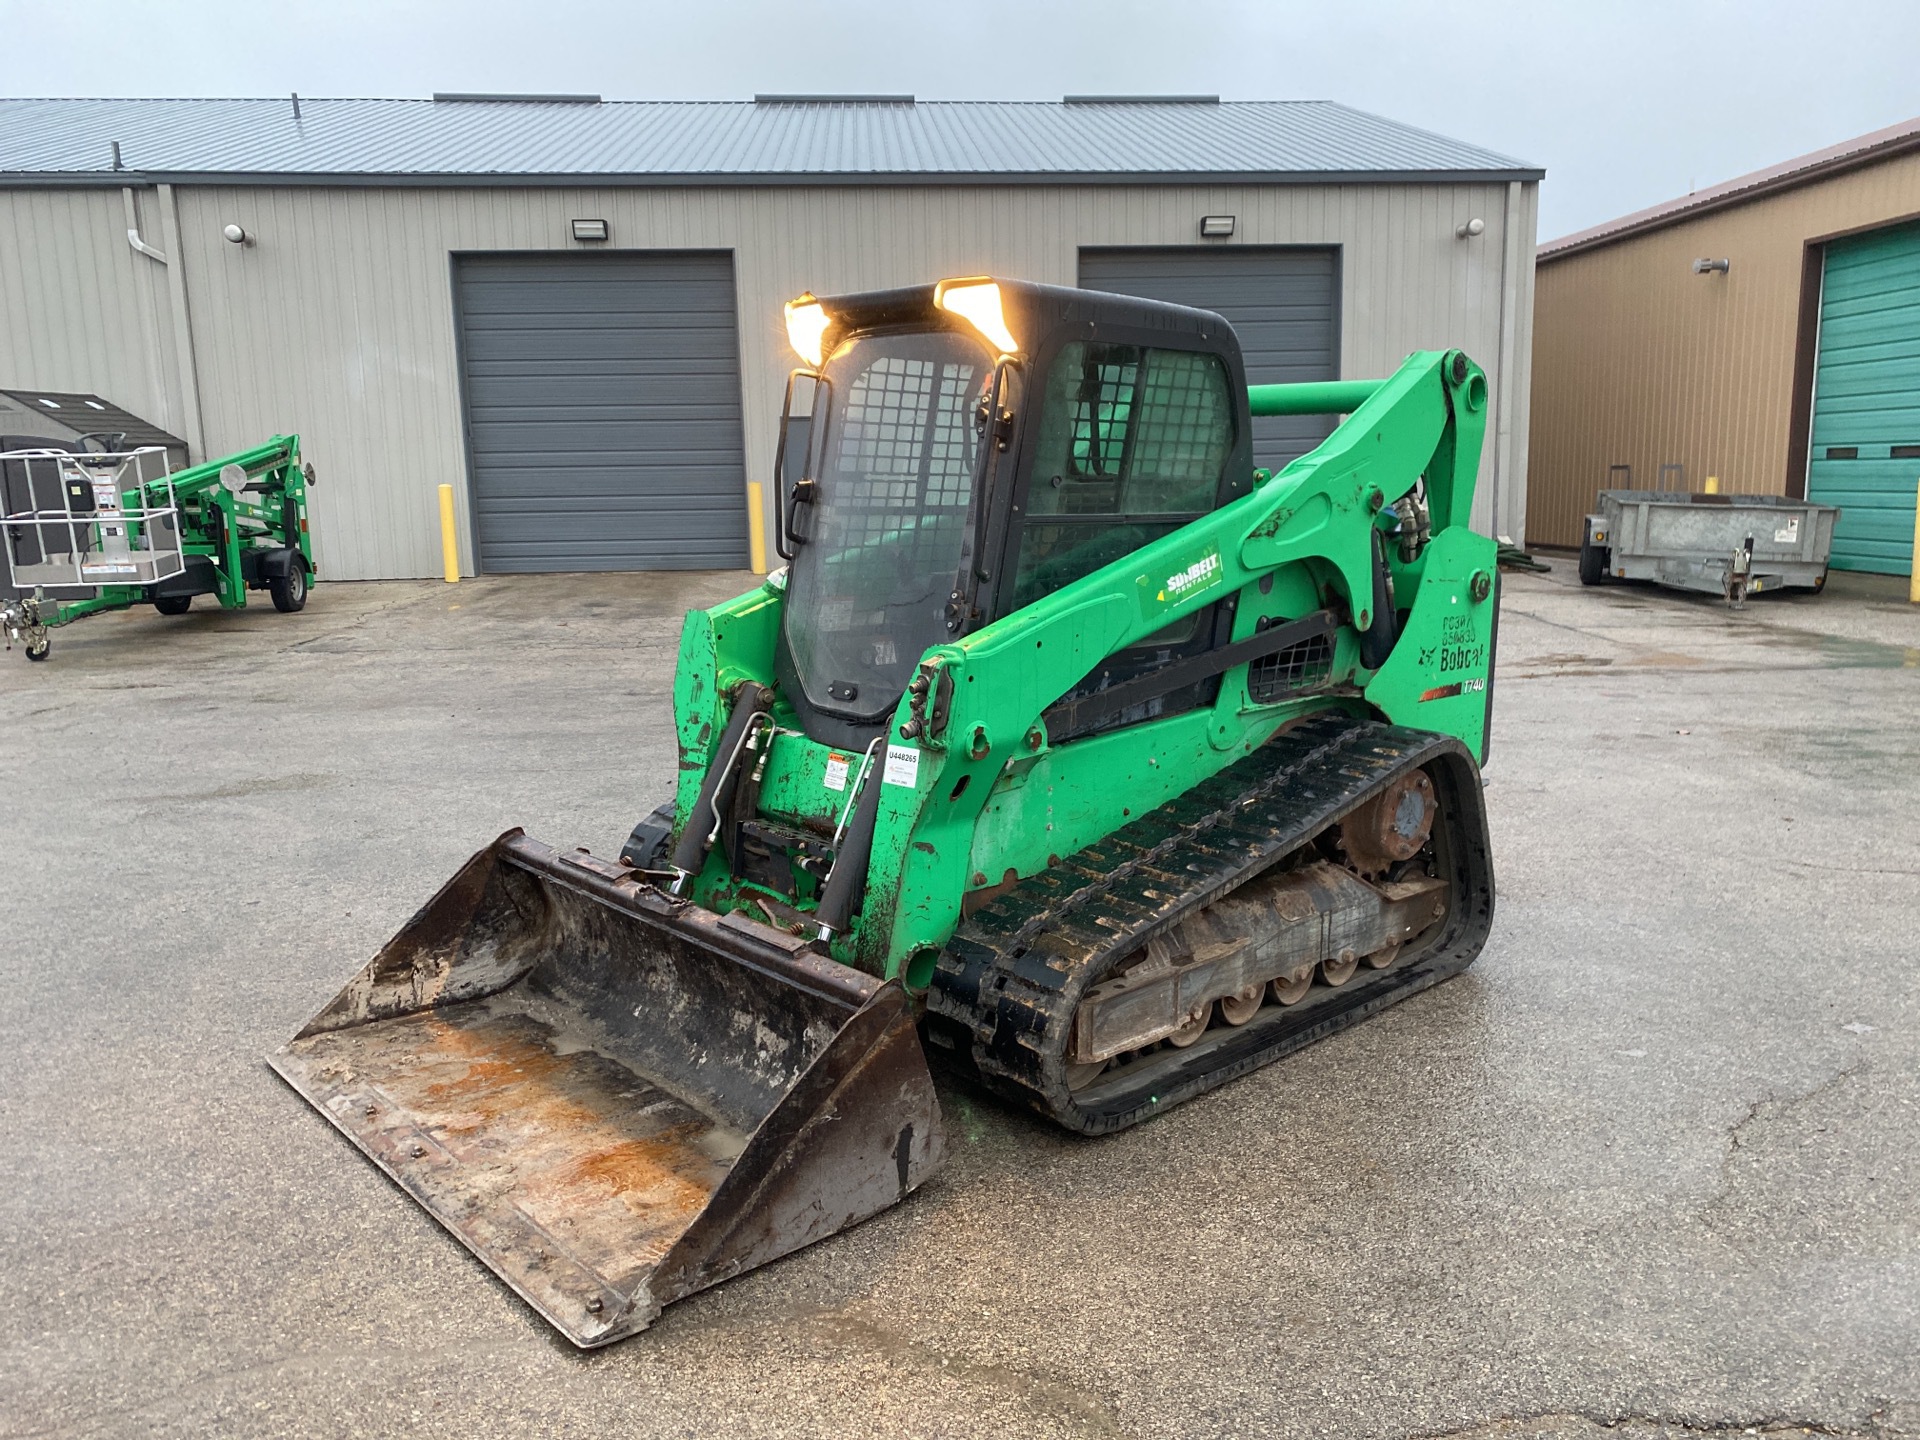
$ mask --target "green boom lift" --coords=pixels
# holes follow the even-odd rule
[[[211,594],[223,609],[244,608],[249,590],[267,590],[279,612],[303,609],[313,571],[306,506],[314,468],[301,462],[298,436],[277,436],[251,449],[169,474],[164,449],[153,447],[116,454],[46,448],[0,453],[0,519],[11,581],[23,593],[0,601],[0,628],[9,649],[19,640],[30,660],[46,660],[51,650],[50,630],[92,614],[150,603],[163,615],[185,614],[196,595]],[[60,600],[44,593],[50,588],[91,592]]]
[[[643,1328],[666,1302],[808,1244],[895,1203],[936,1170],[945,1142],[928,1056],[1077,1133],[1104,1134],[1143,1120],[1455,974],[1477,956],[1490,927],[1495,893],[1478,769],[1486,748],[1497,606],[1495,543],[1467,526],[1488,403],[1485,374],[1459,351],[1416,353],[1386,380],[1247,387],[1235,333],[1218,315],[1135,298],[972,278],[788,306],[789,333],[807,365],[791,377],[775,476],[783,569],[735,600],[685,619],[675,691],[680,784],[613,859],[551,849],[513,830],[476,855],[272,1061],[294,1087],[576,1344],[596,1346]],[[1346,414],[1321,445],[1271,476],[1251,463],[1253,417]]]

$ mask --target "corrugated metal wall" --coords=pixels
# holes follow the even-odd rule
[[[175,435],[187,435],[186,418],[180,407],[166,266],[132,249],[123,191],[105,189],[81,191],[0,191],[0,385],[97,393]],[[157,193],[150,187],[137,193],[136,227],[147,242],[165,253]],[[92,377],[85,386],[55,382],[79,376]]]
[[[207,447],[221,453],[278,430],[298,429],[321,475],[311,503],[321,575],[338,579],[432,575],[439,572],[435,486],[454,482],[468,524],[451,287],[453,253],[569,248],[570,217],[608,218],[615,248],[727,249],[736,255],[749,476],[767,476],[785,373],[790,366],[780,305],[804,289],[829,294],[990,271],[1073,285],[1080,246],[1194,244],[1201,214],[1237,214],[1236,244],[1342,246],[1342,373],[1386,374],[1413,348],[1460,345],[1490,367],[1495,400],[1475,522],[1516,535],[1524,523],[1531,264],[1536,185],[1060,186],[525,188],[179,188],[179,252]],[[149,345],[132,338],[142,303],[166,302],[166,270],[127,247],[119,192],[0,191],[0,240],[8,244],[0,328],[0,382],[95,390],[169,424],[160,396],[179,392],[166,358],[172,332]],[[1518,364],[1500,374],[1503,289],[1515,297],[1505,327]],[[226,223],[243,224],[256,243],[236,247],[219,236]],[[1454,229],[1478,216],[1487,233],[1460,241]]]
[[[1806,243],[1920,214],[1920,155],[1910,154],[1566,257],[1544,259],[1538,267],[1532,370],[1535,396],[1528,481],[1527,532],[1536,544],[1578,545],[1582,521],[1613,465],[1630,465],[1635,487],[1655,488],[1663,465],[1683,465],[1687,489],[1702,490],[1706,476],[1718,476],[1723,490],[1786,493],[1803,266]],[[1695,258],[1728,258],[1729,273],[1695,275]]]

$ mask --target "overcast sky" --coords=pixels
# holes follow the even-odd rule
[[[848,0],[833,5],[787,0],[542,0],[0,0],[7,93],[18,95],[216,95],[425,96],[437,90],[574,91],[619,98],[748,98],[758,91],[897,92],[928,98],[1056,98],[1065,93],[1219,93],[1224,99],[1331,98],[1543,165],[1542,240],[1920,114],[1920,4],[1913,0],[1663,0],[1589,0],[1585,3],[1230,0]]]

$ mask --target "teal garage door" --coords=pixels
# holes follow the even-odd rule
[[[1830,243],[1826,250],[1808,480],[1809,499],[1842,507],[1832,549],[1833,568],[1906,574],[1913,560],[1916,485],[1920,485],[1920,223]]]

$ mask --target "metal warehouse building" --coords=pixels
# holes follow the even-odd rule
[[[1599,488],[1701,490],[1712,475],[1723,492],[1779,493],[1840,505],[1832,559],[1836,568],[1905,573],[1911,563],[1916,481],[1920,481],[1920,119],[1851,141],[1544,245],[1539,250],[1529,534],[1534,543],[1576,545]]]
[[[1239,329],[1254,382],[1385,374],[1414,348],[1460,345],[1488,366],[1494,395],[1476,524],[1516,536],[1524,524],[1537,168],[1335,104],[1089,96],[1060,103],[915,102],[909,97],[763,96],[751,102],[601,102],[592,97],[441,96],[433,100],[0,100],[0,387],[95,393],[187,439],[196,460],[294,429],[321,471],[311,510],[320,574],[339,579],[438,574],[437,484],[456,486],[466,569],[483,572],[744,566],[749,558],[748,480],[768,478],[788,353],[781,304],[804,290],[828,295],[982,273],[1127,291],[1220,310]],[[1270,465],[1313,443],[1314,435],[1261,421],[1256,458]]]

